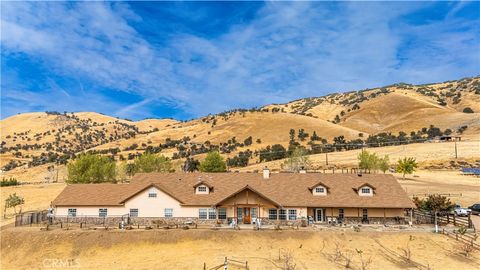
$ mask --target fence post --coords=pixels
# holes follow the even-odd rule
[[[454,213],[453,215],[453,223],[455,227],[456,225],[456,218]]]
[[[469,212],[468,217],[468,228],[472,228],[471,214]]]
[[[227,264],[228,265],[227,257],[225,257],[224,266],[224,270],[227,270],[228,268]]]
[[[248,261],[246,261],[245,264],[246,270],[250,269],[248,267]],[[473,239],[472,241],[472,246],[473,244]]]
[[[204,261],[204,265],[203,269],[206,270],[206,263]]]

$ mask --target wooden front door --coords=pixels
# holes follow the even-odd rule
[[[251,208],[244,208],[244,213],[243,218],[244,224],[250,224],[251,222]]]

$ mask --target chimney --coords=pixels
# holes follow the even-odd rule
[[[265,179],[269,179],[270,173],[270,171],[266,165],[263,170],[263,178]]]

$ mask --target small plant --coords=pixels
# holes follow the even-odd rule
[[[20,185],[20,184],[17,180],[17,179],[12,177],[8,179],[4,178],[0,181],[0,187],[9,186],[13,186]]]
[[[458,233],[462,235],[465,235],[467,231],[467,228],[463,226],[462,226],[458,229]]]
[[[363,250],[360,250],[356,249],[356,251],[360,258],[360,269],[365,270],[368,268],[368,267],[372,262],[371,256],[367,259],[363,257]]]

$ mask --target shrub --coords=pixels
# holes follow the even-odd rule
[[[463,109],[463,113],[474,113],[474,111],[469,107],[467,107]]]
[[[20,185],[20,184],[17,180],[16,178],[11,178],[7,179],[3,178],[0,182],[0,185],[1,187],[6,186],[13,186]]]

